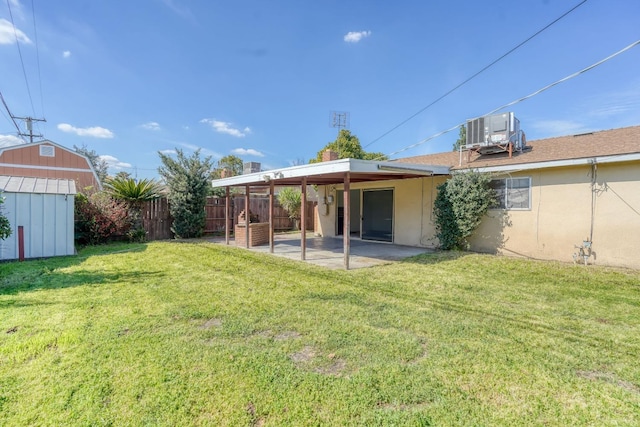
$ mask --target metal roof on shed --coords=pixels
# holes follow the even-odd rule
[[[20,177],[0,175],[0,191],[11,193],[24,193],[47,194],[51,194],[76,195],[76,185],[74,180],[66,179],[43,178],[29,177]]]

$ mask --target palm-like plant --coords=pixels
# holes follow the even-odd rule
[[[280,204],[287,212],[289,216],[294,222],[294,228],[299,229],[299,224],[301,213],[301,203],[302,205],[301,191],[295,188],[289,187],[285,187],[278,193],[277,197]]]
[[[132,178],[128,178],[120,176],[114,178],[108,179],[105,185],[106,190],[114,199],[121,200],[128,205],[130,215],[134,234],[139,235],[143,229],[142,224],[142,208],[145,202],[159,198],[161,195],[160,191],[161,187],[155,180],[144,179],[137,181]]]

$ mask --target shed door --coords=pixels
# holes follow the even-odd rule
[[[393,241],[393,189],[387,189],[385,190],[367,190],[363,191],[363,196],[362,239],[367,240],[373,240],[391,242]]]

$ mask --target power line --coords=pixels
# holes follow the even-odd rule
[[[559,84],[567,81],[589,71],[640,44],[640,40],[637,40],[624,48],[595,63],[572,74],[554,82],[530,94],[510,102],[494,109],[482,115],[469,120],[474,120],[480,117],[488,116],[508,107],[524,101],[545,91]],[[388,155],[389,158],[400,153],[416,147],[456,129],[465,124],[464,122],[453,127],[438,133],[399,150]]]
[[[17,132],[19,136],[22,132],[17,122],[16,122],[14,117],[5,101],[3,96],[1,92],[0,93],[0,99],[10,117],[11,120],[15,127],[17,131]]]
[[[26,70],[20,46],[20,44],[11,8],[10,0],[7,0],[7,4],[10,18],[13,29],[14,35],[16,41],[16,45],[18,50],[21,64],[26,85],[29,98],[34,116],[35,116],[35,110],[28,81]]]
[[[523,41],[477,72],[433,101],[389,130],[384,133],[367,144],[362,148],[366,148],[397,129],[423,112],[452,93],[491,67],[522,46],[547,29],[584,4],[588,0],[583,0],[571,9]]]
[[[36,50],[36,57],[37,65],[38,77],[40,96],[42,116],[45,117],[44,108],[44,100],[42,86],[41,68],[40,64],[39,49],[38,36],[36,23],[35,12],[34,0],[31,1],[32,8],[32,15],[34,31],[34,35]]]

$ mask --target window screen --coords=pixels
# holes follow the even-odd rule
[[[531,209],[531,199],[530,195],[531,181],[530,177],[524,178],[515,178],[495,179],[490,182],[490,187],[494,189],[496,193],[498,204],[497,208],[504,209]]]

